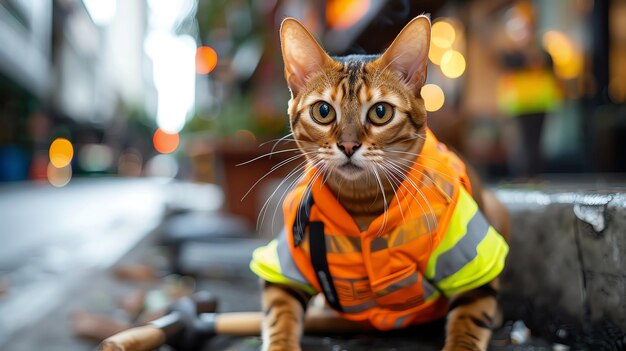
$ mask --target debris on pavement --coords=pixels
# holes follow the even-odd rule
[[[518,320],[513,323],[510,334],[511,343],[518,345],[523,344],[527,342],[530,336],[530,331],[522,320]]]
[[[122,280],[138,281],[142,282],[153,281],[157,279],[157,274],[155,270],[151,265],[143,264],[125,264],[114,267],[113,272],[114,276],[119,279]]]
[[[132,326],[128,323],[124,322],[111,317],[101,315],[82,310],[78,310],[71,315],[71,325],[72,331],[75,336],[99,342],[115,334],[125,330]]]

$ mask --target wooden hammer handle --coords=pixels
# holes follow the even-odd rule
[[[99,351],[149,351],[163,345],[166,340],[166,331],[153,325],[149,325],[130,329],[115,335],[103,341],[100,346]],[[232,313],[204,314],[205,317],[210,317],[213,324],[213,335],[244,336],[260,336],[264,316],[262,312],[230,312]],[[333,311],[310,311],[305,315],[304,328],[305,333],[322,333],[331,334],[361,332],[372,328],[366,327],[361,324],[342,319]]]
[[[148,351],[162,346],[166,340],[166,334],[160,329],[150,325],[130,329],[117,334],[103,341],[100,345],[99,351]]]
[[[262,322],[264,317],[262,312],[231,312],[217,314],[215,321],[215,334],[220,335],[247,336],[256,336],[260,335],[262,327]],[[321,333],[332,334],[362,332],[372,328],[362,324],[346,320],[342,318],[336,313],[332,311],[310,311],[305,315],[304,328],[304,333]]]

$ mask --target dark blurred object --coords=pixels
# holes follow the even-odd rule
[[[432,19],[445,4],[445,2],[433,0],[393,0],[345,1],[339,0],[329,2],[346,3],[354,3],[367,8],[361,18],[357,18],[354,25],[338,28],[330,28],[324,36],[324,43],[332,54],[337,55],[360,54],[376,54],[381,53],[389,46],[390,42],[411,19],[422,14],[430,14]]]
[[[0,182],[5,181],[14,181],[26,179],[28,175],[29,161],[27,152],[24,149],[17,145],[0,145]]]
[[[166,219],[161,227],[161,243],[168,248],[170,254],[171,266],[172,271],[176,273],[191,273],[185,269],[181,261],[182,259],[181,254],[185,245],[197,245],[203,243],[236,242],[237,240],[251,237],[255,234],[248,225],[242,219],[221,212],[209,213],[195,213],[191,212],[174,215]]]
[[[617,106],[615,105],[607,105],[597,108],[592,118],[594,122],[590,125],[587,134],[593,141],[593,161],[596,169],[601,169],[610,172],[619,172],[626,173],[626,140],[626,105]]]

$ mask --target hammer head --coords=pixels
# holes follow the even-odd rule
[[[178,350],[198,350],[213,334],[213,327],[215,323],[208,316],[213,316],[217,308],[217,299],[211,294],[207,292],[198,292],[193,296],[180,299],[173,304],[166,315],[153,321],[147,325],[127,330],[106,339],[100,344],[99,351],[142,351],[156,349],[164,344],[168,344]],[[201,313],[202,318],[198,317]]]
[[[206,291],[199,291],[191,297],[185,297],[178,300],[171,305],[167,315],[152,322],[150,324],[163,330],[166,336],[166,344],[171,346],[180,351],[193,350],[198,350],[213,334],[212,323],[207,323],[204,319],[200,319],[198,315],[215,312],[217,308],[217,298],[212,294]]]

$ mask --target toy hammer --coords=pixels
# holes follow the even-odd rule
[[[182,298],[175,302],[171,307],[168,314],[151,322],[144,326],[129,329],[105,339],[100,345],[98,351],[148,351],[159,347],[165,344],[170,345],[179,350],[197,350],[212,337],[218,335],[243,336],[258,336],[261,332],[261,324],[264,317],[262,312],[241,312],[215,313],[217,299],[209,293],[202,292],[195,295],[193,299],[188,297]],[[326,333],[330,334],[358,332],[367,329],[363,325],[343,319],[331,311],[316,311],[312,309],[307,312],[304,323],[304,333]]]

